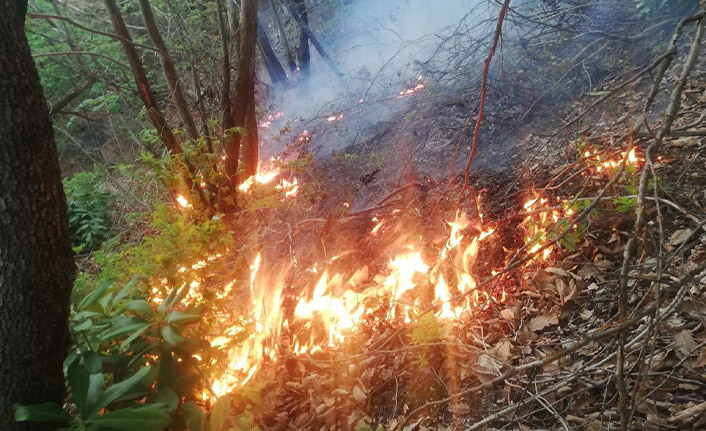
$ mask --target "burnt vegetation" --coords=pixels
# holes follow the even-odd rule
[[[133,431],[316,430],[564,430],[703,429],[706,425],[706,121],[706,57],[701,55],[706,7],[696,0],[443,0],[396,0],[32,1],[24,8],[0,0],[0,60],[13,67],[0,69],[0,87],[7,95],[0,127],[9,142],[0,153],[0,380],[7,389],[0,397],[0,428],[11,430]],[[73,273],[69,241],[78,271],[68,303]]]

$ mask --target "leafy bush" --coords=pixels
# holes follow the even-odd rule
[[[96,250],[109,236],[111,227],[109,209],[108,209],[112,194],[106,187],[103,174],[98,171],[78,173],[71,178],[64,181],[64,186],[67,198],[68,216],[72,247],[76,252]]]

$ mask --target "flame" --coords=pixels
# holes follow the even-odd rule
[[[238,189],[242,192],[248,192],[254,184],[268,184],[273,182],[276,178],[282,174],[281,170],[275,166],[276,158],[271,158],[267,168],[263,168],[262,163],[258,162],[257,170],[255,175],[251,176],[241,183]],[[281,179],[279,183],[275,185],[275,189],[283,191],[286,197],[291,197],[296,195],[299,190],[299,186],[298,179],[295,176],[292,180]]]
[[[176,200],[180,206],[184,208],[191,207],[191,205],[187,199],[182,195],[181,194],[177,196]]]

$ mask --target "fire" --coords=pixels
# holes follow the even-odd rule
[[[276,178],[282,174],[281,170],[274,165],[276,159],[272,158],[267,169],[263,168],[261,162],[258,162],[258,166],[256,174],[243,181],[238,188],[242,192],[248,192],[254,184],[268,184],[273,182]],[[279,183],[275,185],[275,189],[283,191],[286,197],[291,197],[297,195],[299,188],[299,184],[297,178],[295,177],[291,180],[281,179]]]
[[[191,207],[191,205],[188,201],[184,196],[180,194],[180,195],[177,196],[176,200],[179,205],[184,208]]]
[[[283,293],[291,266],[272,274],[265,264],[263,254],[257,253],[250,266],[250,275],[247,281],[250,297],[248,305],[252,329],[245,341],[233,346],[233,340],[242,336],[242,330],[234,326],[210,339],[211,347],[227,352],[228,364],[226,371],[211,377],[213,391],[219,397],[250,381],[265,362],[276,362],[280,356],[280,336],[286,331],[291,333],[291,353],[295,355],[310,355],[328,348],[333,348],[343,345],[362,323],[368,315],[376,310],[385,310],[390,321],[410,322],[424,310],[419,300],[419,289],[432,289],[437,318],[444,320],[461,319],[464,313],[488,300],[500,301],[489,294],[477,291],[473,267],[479,252],[479,244],[492,236],[494,229],[488,228],[470,238],[463,232],[472,225],[464,213],[459,213],[454,221],[449,223],[451,229],[445,245],[433,262],[429,261],[420,250],[411,245],[405,246],[389,258],[386,268],[382,273],[372,276],[368,267],[364,266],[348,272],[334,272],[325,268],[319,275],[316,266],[306,272],[318,277],[310,288],[304,288],[294,307],[292,321],[284,320]],[[207,264],[199,262],[183,271],[193,270]],[[229,283],[224,291],[230,292],[234,283]],[[442,275],[442,264],[446,268],[448,277]],[[338,261],[339,256],[329,259],[329,264]],[[201,289],[198,283],[192,286],[193,290]]]
[[[420,91],[425,88],[425,85],[421,82],[424,76],[420,75],[417,78],[418,84],[417,84],[413,87],[406,89],[402,90],[398,93],[397,98],[401,98],[415,93]]]

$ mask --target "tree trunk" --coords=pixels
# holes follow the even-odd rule
[[[0,150],[0,429],[7,431],[50,430],[52,426],[13,422],[12,403],[31,404],[51,401],[62,403],[65,392],[62,366],[68,343],[68,326],[69,304],[75,269],[69,241],[65,197],[62,187],[58,156],[46,103],[24,30],[27,1],[0,0],[0,129],[2,133]]]
[[[277,27],[280,38],[284,47],[287,59],[287,63],[290,70],[293,74],[296,70],[296,62],[292,53],[290,46],[288,42],[286,33],[284,29],[274,0],[269,0],[272,11]]]
[[[255,47],[257,39],[257,0],[242,0],[240,15],[240,55],[238,75],[235,85],[235,96],[232,105],[234,113],[234,126],[242,129],[242,133],[234,134],[233,143],[229,144],[231,148],[226,148],[227,155],[226,168],[228,175],[232,178],[238,174],[232,169],[237,168],[237,157],[242,141],[243,151],[243,170],[246,178],[253,175],[257,172],[258,154],[258,140],[257,125],[255,119],[255,100],[254,96],[255,84]]]
[[[310,75],[310,60],[309,37],[303,26],[300,25],[301,29],[300,29],[299,52],[299,65],[301,75],[306,79],[308,79]],[[298,23],[302,22],[305,26],[308,26],[308,18],[305,0],[291,0],[296,6],[296,17],[293,13],[294,18]]]
[[[238,5],[235,0],[225,0],[226,6],[227,17],[231,40],[234,51],[233,60],[238,62],[240,55],[240,33],[239,26],[240,28]]]
[[[139,0],[140,8],[145,26],[155,47],[161,51],[160,59],[166,80],[171,94],[173,94],[175,104],[189,136],[192,140],[197,140],[199,135],[192,115],[183,92],[174,63],[169,55],[166,45],[158,29],[148,0]]]
[[[303,34],[307,36],[308,40],[310,40],[321,56],[331,69],[338,77],[342,77],[342,74],[332,59],[327,53],[320,42],[316,37],[308,26],[307,22],[305,22],[291,4],[286,5],[288,11],[292,17],[299,26]],[[308,45],[307,43],[307,68],[306,77],[308,77]]]
[[[258,37],[258,42],[264,61],[265,59],[266,68],[270,77],[272,84],[277,85],[284,84],[287,80],[287,76],[272,47],[269,39],[266,33],[264,26],[263,27],[259,22],[257,27]]]

